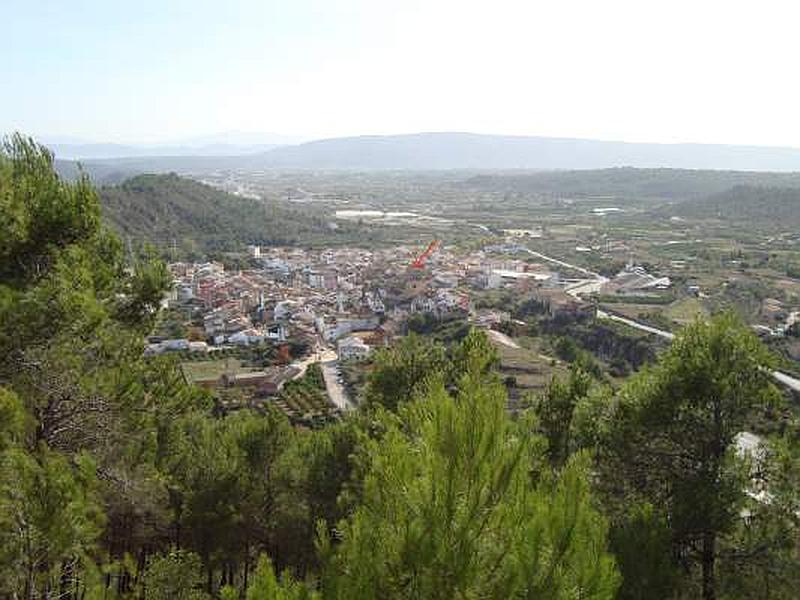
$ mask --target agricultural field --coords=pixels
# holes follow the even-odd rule
[[[181,367],[187,380],[192,383],[197,381],[213,379],[218,379],[225,374],[232,375],[249,372],[255,372],[261,369],[244,366],[241,360],[237,358],[223,358],[223,359],[186,362],[181,363]]]
[[[321,426],[337,417],[337,409],[331,402],[327,394],[321,370],[319,364],[315,363],[309,366],[305,374],[299,378],[286,383],[276,398],[270,401],[285,413],[293,423],[310,427]]]

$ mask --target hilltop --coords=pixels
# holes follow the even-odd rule
[[[240,250],[243,244],[292,244],[324,234],[329,237],[342,229],[332,229],[325,214],[298,210],[254,199],[236,196],[196,181],[183,178],[173,173],[164,175],[141,175],[128,179],[119,185],[102,187],[100,191],[104,218],[124,237],[130,237],[164,247],[175,239],[187,249],[203,251]]]

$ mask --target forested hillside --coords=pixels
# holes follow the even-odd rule
[[[743,223],[775,226],[784,229],[797,227],[800,223],[800,188],[772,187],[741,185],[693,202],[683,202],[673,207],[672,212],[677,215],[696,218],[715,218],[733,223]]]
[[[678,200],[703,198],[709,195],[724,192],[737,185],[758,186],[774,186],[800,189],[800,173],[782,173],[659,168],[649,169],[625,167],[595,170],[579,170],[475,175],[466,181],[466,185],[480,189],[518,193],[531,193],[552,194],[558,196],[609,196],[627,199],[671,199]]]
[[[295,429],[271,404],[234,411],[215,401],[207,391],[186,384],[173,358],[143,356],[143,337],[151,330],[170,278],[163,263],[137,256],[129,263],[120,240],[101,225],[99,196],[87,179],[67,184],[56,176],[49,152],[17,136],[0,151],[0,481],[0,597],[17,599],[106,600],[453,599],[691,599],[795,598],[800,581],[800,462],[793,420],[754,457],[737,451],[736,437],[758,416],[769,418],[784,409],[768,372],[773,358],[749,329],[727,314],[685,327],[654,364],[613,387],[576,366],[510,415],[496,351],[483,331],[473,330],[446,346],[411,334],[376,352],[358,408],[320,430]]]
[[[172,174],[162,175],[140,175],[127,180],[118,186],[107,186],[100,189],[103,215],[106,221],[123,236],[150,242],[159,247],[167,247],[174,239],[183,249],[199,251],[241,250],[245,244],[284,244],[307,243],[323,236],[330,238],[348,234],[346,225],[333,229],[330,224],[332,219],[321,213],[306,209],[301,211],[230,194],[201,183]]]

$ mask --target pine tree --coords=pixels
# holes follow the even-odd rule
[[[734,437],[746,427],[749,415],[775,398],[768,371],[771,358],[754,334],[730,315],[721,315],[708,322],[698,321],[684,329],[654,367],[635,376],[623,389],[601,452],[602,473],[600,481],[628,506],[639,498],[663,509],[670,525],[675,553],[686,567],[699,566],[701,595],[705,600],[715,600],[718,588],[717,575],[720,541],[738,522],[748,483],[747,474],[735,452]]]
[[[531,484],[531,438],[506,415],[504,390],[496,378],[482,371],[483,357],[464,355],[467,371],[460,377],[455,397],[447,392],[440,378],[418,402],[403,404],[399,423],[370,445],[371,468],[365,478],[363,500],[352,515],[337,528],[341,543],[335,547],[323,533],[319,544],[330,562],[323,585],[326,598],[442,598],[465,597],[513,598],[613,598],[618,582],[614,563],[606,551],[606,525],[591,505],[586,456],[576,456],[557,477],[547,472],[539,474],[537,485]]]

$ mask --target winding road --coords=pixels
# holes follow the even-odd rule
[[[596,314],[597,318],[610,320],[622,323],[635,328],[661,337],[669,340],[673,340],[675,336],[673,333],[658,329],[654,327],[634,321],[630,319],[611,314],[598,309]],[[800,392],[800,380],[797,379],[777,370],[772,370],[771,374],[776,381],[796,392]]]
[[[560,265],[585,274],[592,279],[572,285],[564,290],[572,296],[577,297],[581,294],[595,292],[604,284],[608,282],[608,278],[589,270],[526,248],[526,252],[536,257],[549,262]],[[671,341],[675,338],[674,334],[631,319],[612,314],[602,310],[598,309],[596,313],[597,318],[615,321]],[[800,392],[800,380],[782,372],[775,370],[770,373],[776,381],[796,392]]]

